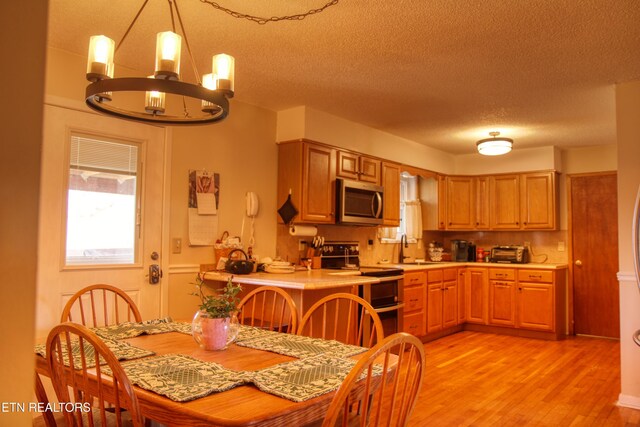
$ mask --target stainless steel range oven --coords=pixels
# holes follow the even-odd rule
[[[353,270],[355,274],[377,278],[380,282],[359,286],[359,296],[371,304],[379,316],[382,322],[385,336],[398,332],[403,330],[403,281],[404,277],[402,269],[377,267],[360,267],[358,242],[342,241],[344,242],[326,242],[322,248],[321,267],[328,269]]]

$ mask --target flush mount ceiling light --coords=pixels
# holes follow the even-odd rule
[[[498,137],[500,134],[500,132],[495,131],[488,133],[493,137],[489,138],[480,140],[476,143],[478,152],[483,155],[494,156],[506,154],[512,150],[513,140],[509,138],[502,137]]]
[[[86,78],[91,82],[86,89],[86,103],[90,108],[109,115],[137,121],[177,125],[210,123],[222,120],[228,115],[229,109],[228,99],[234,96],[234,58],[224,53],[213,56],[211,74],[206,74],[200,79],[182,21],[176,0],[168,0],[173,30],[157,33],[156,45],[155,72],[147,78],[139,77],[122,77],[114,78],[114,54],[121,46],[147,4],[149,0],[145,0],[116,48],[113,40],[103,35],[91,36],[88,56]],[[183,38],[190,58],[196,83],[189,83],[180,80],[180,62],[182,38]],[[140,94],[139,99],[140,104],[138,109],[132,109],[115,102],[119,92],[136,92]],[[183,111],[182,115],[165,114],[166,93],[181,96]],[[184,97],[193,98],[200,101],[199,111],[190,111]],[[176,33],[173,7],[182,33],[182,37]],[[142,105],[142,93],[144,93],[144,105]]]

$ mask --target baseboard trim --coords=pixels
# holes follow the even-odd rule
[[[640,411],[640,397],[628,395],[620,394],[618,400],[617,405],[620,406],[635,409],[639,409]]]

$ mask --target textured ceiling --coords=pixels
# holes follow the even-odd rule
[[[515,140],[515,148],[543,146],[576,147],[615,143],[615,83],[640,80],[640,0],[408,0],[382,1],[342,0],[323,12],[299,21],[284,21],[262,25],[229,16],[198,0],[177,0],[200,74],[210,71],[212,54],[224,52],[236,58],[236,99],[276,111],[305,105],[451,153],[469,153],[475,151],[475,141],[494,129]],[[89,35],[105,34],[119,42],[143,0],[50,0],[49,45],[86,56]],[[116,65],[152,72],[154,57],[155,33],[171,29],[167,0],[151,0],[116,56]],[[217,4],[245,13],[266,16],[293,14],[324,5],[326,0],[277,0],[261,1],[219,0]],[[181,69],[191,68],[185,51]]]

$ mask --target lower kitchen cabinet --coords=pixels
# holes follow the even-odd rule
[[[425,312],[427,296],[426,295],[426,290],[427,273],[423,271],[416,272],[405,272],[404,276],[404,300],[403,331],[418,336],[425,335]]]
[[[427,298],[427,333],[435,332],[458,324],[457,268],[449,268],[441,270],[431,270],[427,272],[427,287],[428,291]]]
[[[427,335],[431,339],[462,329],[495,333],[504,333],[551,339],[559,339],[566,333],[563,324],[565,316],[566,269],[552,269],[466,266],[457,268],[444,268],[405,272],[404,289],[404,331],[419,336]]]
[[[487,324],[488,318],[488,284],[488,268],[467,267],[465,292],[466,304],[466,322],[470,323]]]
[[[496,269],[490,268],[489,273],[489,324],[514,327],[516,324],[516,294],[515,271],[512,269]]]
[[[490,289],[489,323],[495,325],[550,332],[555,331],[555,296],[554,275],[553,271],[522,269],[517,270],[517,281],[515,269],[499,269],[489,269]]]
[[[466,322],[466,299],[465,295],[466,289],[467,267],[463,268],[459,268],[458,271],[458,324],[462,324]]]
[[[552,271],[520,270],[518,273],[518,316],[517,327],[545,331],[555,331],[555,310],[556,312],[554,279]]]

